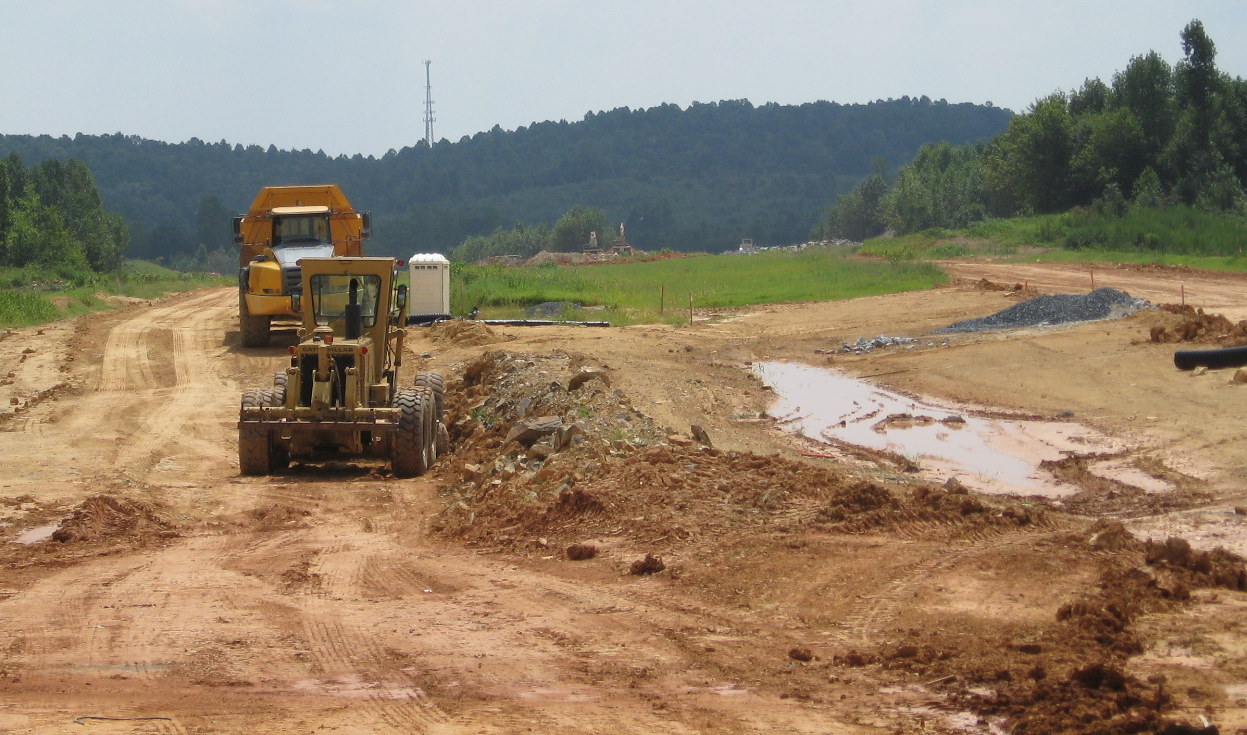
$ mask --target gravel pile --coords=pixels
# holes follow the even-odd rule
[[[980,318],[960,321],[932,333],[948,333],[977,332],[1031,326],[1045,326],[1090,321],[1121,318],[1152,305],[1145,300],[1132,297],[1121,291],[1110,288],[1100,288],[1085,295],[1065,294],[1040,296],[1014,305],[995,314]]]

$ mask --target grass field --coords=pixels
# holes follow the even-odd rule
[[[643,262],[588,266],[545,265],[528,268],[456,265],[452,271],[452,312],[461,316],[477,306],[482,318],[522,318],[526,307],[548,302],[565,302],[581,305],[559,314],[560,318],[609,321],[615,324],[656,322],[681,323],[687,321],[691,297],[694,308],[727,308],[756,304],[830,300],[927,288],[948,280],[940,269],[921,263],[891,263],[849,259],[841,252],[826,248],[813,248],[800,253],[778,252],[744,256],[705,256]]]
[[[128,261],[118,272],[107,274],[88,274],[69,279],[61,278],[57,274],[31,269],[0,268],[0,327],[25,326],[43,323],[64,317],[112,308],[105,296],[122,296],[151,299],[168,294],[208,286],[234,284],[233,278],[175,271],[144,261]]]
[[[1061,214],[990,220],[959,231],[931,230],[904,236],[869,239],[861,248],[861,253],[880,256],[895,261],[936,259],[969,256],[1025,257],[1062,261],[1104,261],[1174,265],[1225,270],[1247,270],[1247,258],[1242,251],[1247,243],[1247,219],[1241,216],[1203,212],[1183,205],[1130,211],[1119,217],[1088,210],[1076,210]]]

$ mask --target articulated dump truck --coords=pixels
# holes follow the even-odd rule
[[[298,320],[301,316],[291,302],[291,292],[300,285],[299,260],[306,258],[364,256],[363,241],[371,234],[369,213],[356,211],[336,185],[264,187],[246,213],[233,218],[234,240],[239,247],[239,298],[241,343],[245,347],[266,347],[269,343],[273,320]]]
[[[449,436],[443,422],[444,384],[440,372],[418,372],[409,386],[400,387],[399,374],[408,310],[408,286],[396,284],[399,261],[391,257],[302,258],[300,286],[291,292],[294,308],[302,317],[298,345],[290,347],[289,365],[275,375],[272,389],[249,390],[243,394],[238,425],[240,470],[245,475],[262,475],[284,470],[292,460],[320,462],[353,457],[378,457],[388,459],[394,474],[402,479],[423,474],[448,447]]]

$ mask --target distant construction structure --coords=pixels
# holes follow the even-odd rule
[[[433,123],[435,119],[433,112],[433,101],[431,97],[431,83],[430,70],[431,60],[425,60],[424,63],[426,70],[426,93],[424,119],[425,127],[425,133],[424,140],[430,148],[433,144]]]

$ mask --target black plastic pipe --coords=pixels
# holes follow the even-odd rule
[[[1174,363],[1177,368],[1184,370],[1189,370],[1198,367],[1218,368],[1235,367],[1247,365],[1247,346],[1205,350],[1187,350],[1174,352]]]

